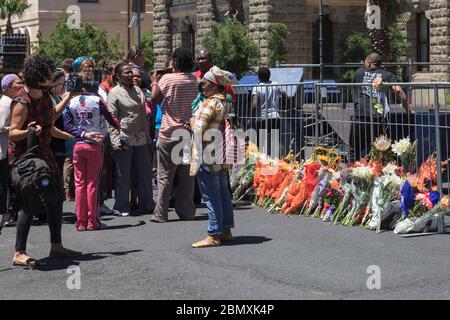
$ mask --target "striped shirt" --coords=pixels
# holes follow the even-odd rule
[[[226,132],[226,119],[228,118],[231,107],[224,94],[216,94],[205,101],[195,118],[193,130],[195,136],[201,136],[203,141],[203,135],[206,130],[213,129],[219,130],[224,140],[222,141],[223,145],[221,146],[215,145],[214,154],[206,153],[202,155],[202,151],[209,145],[217,141],[210,142],[202,141],[202,150],[196,145],[197,141],[193,140],[192,154],[190,171],[190,175],[194,176],[202,163],[211,164],[211,171],[218,172],[229,167],[225,163],[225,156],[224,152],[226,143],[228,138]],[[213,155],[213,158],[208,157]]]
[[[175,73],[165,75],[162,77],[158,84],[162,94],[165,98],[163,106],[162,105],[163,113],[159,134],[159,138],[170,140],[173,132],[178,129],[183,129],[183,124],[188,123],[192,115],[192,101],[196,98],[198,91],[198,84],[196,79],[192,74],[182,73]]]

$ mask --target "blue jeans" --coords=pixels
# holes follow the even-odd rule
[[[209,219],[208,230],[209,235],[213,236],[222,234],[224,228],[234,228],[234,216],[231,198],[228,187],[228,176],[225,169],[218,173],[215,173],[210,170],[208,166],[202,165],[197,173],[197,177],[200,189],[203,199],[207,206]]]

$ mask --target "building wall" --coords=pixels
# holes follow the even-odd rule
[[[268,61],[268,46],[269,24],[275,22],[280,22],[286,24],[288,28],[288,37],[287,41],[288,51],[288,63],[293,64],[318,63],[318,29],[319,9],[317,0],[244,0],[249,34],[261,49],[261,56],[260,65],[266,65]],[[164,39],[158,45],[158,49],[165,52],[167,57],[174,47],[185,46],[189,39],[186,35],[189,27],[194,34],[196,46],[201,42],[201,38],[209,34],[212,20],[223,20],[223,14],[227,9],[227,0],[154,0],[155,3],[163,3],[167,11],[163,14],[165,23],[161,33],[155,27],[155,38]],[[409,0],[411,13],[402,15],[399,25],[411,46],[408,50],[407,56],[413,60],[417,60],[417,32],[416,13],[425,13],[430,22],[430,61],[448,61],[450,49],[450,0]],[[344,43],[348,35],[355,31],[365,32],[365,16],[366,0],[325,0],[324,5],[324,14],[329,22],[329,28],[330,32],[326,32],[325,47],[326,63],[336,63],[345,62],[343,57]],[[430,67],[434,78],[442,80],[450,78],[449,68],[442,66]],[[346,70],[335,69],[332,73],[337,76]],[[312,70],[306,70],[307,77],[314,76]],[[166,60],[156,54],[157,58],[161,63]],[[166,45],[161,45],[165,41]]]
[[[33,6],[28,10],[20,20],[16,17],[12,20],[14,29],[19,29],[28,28],[31,42],[36,41],[39,30],[44,38],[48,37],[55,27],[61,12],[66,10],[69,5],[78,5],[81,10],[81,23],[88,22],[100,27],[106,28],[110,36],[119,35],[126,49],[128,34],[127,11],[129,3],[125,0],[98,0],[98,3],[80,3],[76,0],[27,0]],[[151,0],[146,0],[146,12],[142,14],[143,20],[141,26],[141,32],[151,31],[153,27],[153,6]],[[137,27],[131,31],[131,42],[134,46],[137,41]],[[0,25],[4,31],[6,25],[6,21],[2,20]]]

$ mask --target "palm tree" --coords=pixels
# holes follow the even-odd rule
[[[26,0],[0,0],[0,19],[7,19],[6,33],[12,33],[14,32],[11,21],[12,17],[17,16],[20,18],[27,9],[31,7]]]
[[[389,27],[390,25],[388,10],[388,0],[372,0],[367,2],[367,5],[376,5],[380,7],[381,29],[369,29],[368,33],[371,40],[374,51],[378,53],[382,56],[383,61],[389,61],[390,55]]]
[[[398,16],[406,10],[407,6],[407,1],[403,0],[367,0],[367,7],[371,5],[376,5],[380,7],[381,29],[376,29],[368,30],[368,33],[371,40],[374,51],[378,53],[383,57],[383,61],[389,61],[391,58],[391,50],[389,34],[391,24],[398,22],[397,21]],[[370,12],[369,7],[366,11]]]

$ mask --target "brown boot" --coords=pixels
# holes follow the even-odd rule
[[[221,245],[221,242],[219,238],[208,235],[206,238],[200,241],[193,244],[192,247],[195,248],[199,248],[216,247]]]

